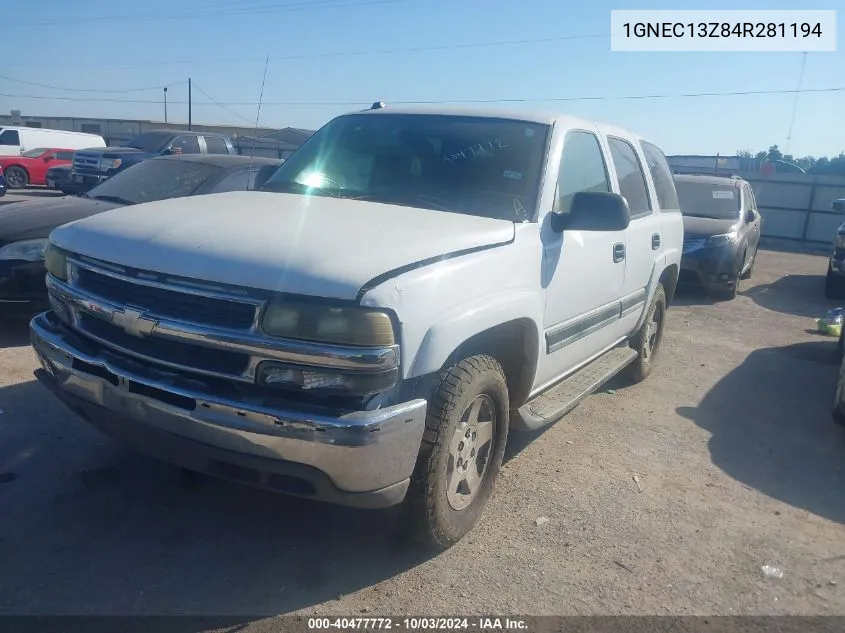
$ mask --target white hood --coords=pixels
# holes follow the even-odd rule
[[[235,192],[182,198],[116,209],[58,227],[50,237],[59,248],[129,267],[209,281],[283,292],[353,300],[366,282],[407,265],[469,249],[507,243],[514,238],[513,222],[423,209],[336,198],[261,192]]]

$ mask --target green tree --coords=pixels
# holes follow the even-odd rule
[[[766,157],[767,159],[772,161],[779,160],[783,160],[783,153],[779,150],[778,145],[774,145],[769,148]]]

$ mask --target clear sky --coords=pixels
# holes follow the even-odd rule
[[[804,3],[768,0],[688,2],[652,0],[578,3],[560,0],[151,0],[140,2],[40,0],[38,10],[5,12],[0,31],[0,94],[0,112],[18,109],[29,115],[82,116],[163,120],[162,87],[168,83],[169,121],[187,121],[187,78],[194,80],[194,123],[254,124],[266,54],[271,56],[260,119],[261,126],[316,128],[338,113],[368,106],[372,102],[528,99],[521,107],[552,109],[627,127],[658,142],[667,153],[732,154],[741,149],[760,150],[774,143],[786,149],[795,94],[618,99],[627,95],[677,95],[691,93],[797,89],[802,61],[801,53],[610,53],[610,9],[700,8],[705,9],[795,9]],[[797,155],[833,155],[845,150],[845,92],[808,92],[800,94],[789,151]],[[845,9],[838,17],[838,52],[807,54],[803,89],[845,88]],[[844,9],[840,0],[815,0],[808,9]],[[574,97],[607,97],[599,100],[542,101]],[[66,88],[62,90],[20,83],[11,79]],[[499,45],[462,46],[495,42]]]

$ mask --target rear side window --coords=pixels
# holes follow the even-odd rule
[[[228,154],[228,148],[224,140],[218,137],[210,136],[204,136],[208,154]]]
[[[19,134],[17,130],[13,130],[7,129],[0,132],[0,145],[15,146],[20,146],[20,139]]]
[[[626,141],[616,138],[608,138],[612,159],[616,170],[620,188],[620,194],[627,200],[632,218],[648,215],[652,210],[651,201],[648,194],[645,175],[638,157],[633,147]]]
[[[173,141],[171,146],[177,153],[180,152],[183,154],[196,154],[200,153],[198,138],[192,135],[187,137],[187,135],[178,137]]]
[[[560,213],[568,213],[574,196],[577,192],[607,192],[611,191],[603,154],[597,137],[592,133],[581,131],[571,131],[566,136],[561,161],[554,207],[554,211]]]
[[[664,154],[658,147],[642,140],[641,146],[654,183],[658,201],[661,210],[681,210],[672,174]]]

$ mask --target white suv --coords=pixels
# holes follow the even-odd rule
[[[395,110],[388,108],[342,115],[326,124],[269,177],[262,190],[199,196],[110,211],[55,229],[45,255],[53,310],[31,321],[32,342],[44,368],[38,375],[69,407],[102,430],[156,456],[191,469],[296,495],[372,509],[403,503],[408,527],[433,546],[450,547],[473,527],[492,491],[510,429],[535,429],[557,420],[622,369],[635,381],[644,379],[654,366],[678,275],[684,229],[673,180],[662,151],[627,131],[557,114]]]

